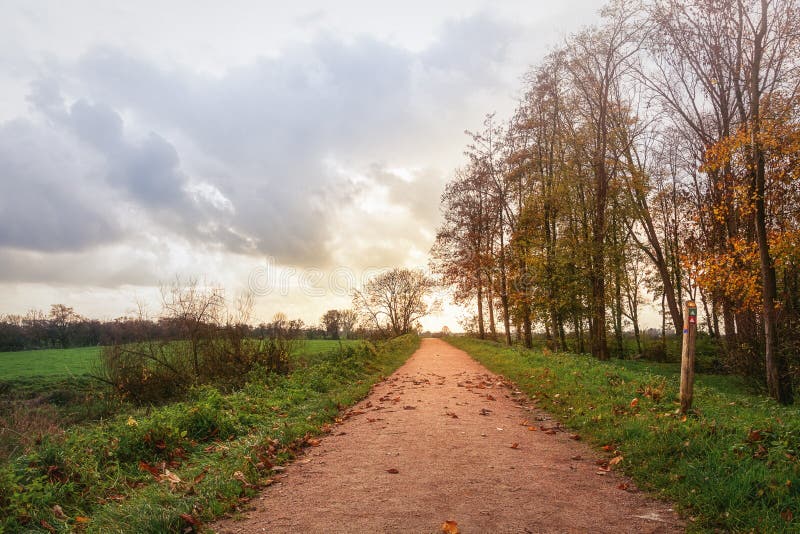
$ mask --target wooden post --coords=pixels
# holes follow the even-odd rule
[[[697,326],[697,307],[694,301],[690,300],[685,303],[684,310],[684,321],[682,345],[681,366],[680,397],[680,407],[681,413],[686,414],[691,407],[693,399],[694,369],[695,365],[695,349]]]

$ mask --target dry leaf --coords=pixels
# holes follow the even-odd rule
[[[581,440],[581,436],[578,434],[571,434],[570,433],[569,438],[576,441],[580,441]]]
[[[395,468],[389,468],[391,469],[387,469],[386,472],[392,474],[398,474],[399,472],[399,470]]]
[[[619,463],[623,460],[623,456],[621,455],[619,455],[609,460],[608,464],[609,466],[613,466]]]
[[[167,469],[164,473],[164,478],[172,484],[178,484],[182,482],[180,478],[174,473],[173,473]]]
[[[47,530],[52,533],[56,533],[56,529],[45,520],[43,519],[41,520],[40,521],[40,525]]]
[[[626,491],[629,490],[629,483],[625,482],[623,482],[617,486],[618,489]]]
[[[52,507],[52,511],[55,517],[61,520],[63,520],[67,519],[67,517],[60,506],[56,504]]]
[[[639,402],[639,399],[637,398],[635,398],[631,400],[630,405],[633,408],[637,406]]]
[[[448,520],[441,525],[441,531],[446,534],[459,534],[458,525],[456,521]]]
[[[537,427],[533,426],[529,426],[528,429],[530,431],[536,431],[538,430]]]
[[[193,516],[189,514],[181,514],[178,516],[189,524],[194,527],[198,527],[202,524],[201,523],[198,519]]]
[[[91,520],[87,517],[83,516],[76,516],[74,519],[76,523],[87,523]]]
[[[152,466],[146,462],[140,461],[138,466],[140,470],[146,471],[150,473],[157,481],[161,481],[161,473],[156,467]]]
[[[197,484],[202,481],[205,477],[207,473],[206,469],[202,470],[198,475],[197,474],[193,480],[193,484]]]
[[[510,445],[510,448],[514,449],[518,449],[519,447],[519,443],[515,442]]]

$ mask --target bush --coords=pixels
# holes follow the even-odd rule
[[[208,330],[203,340],[140,343],[105,347],[101,354],[100,365],[94,376],[111,385],[119,395],[138,404],[157,403],[184,396],[191,387],[202,384],[215,383],[236,386],[241,385],[252,370],[258,368],[271,372],[286,374],[289,370],[289,355],[298,345],[298,340],[289,338],[251,339],[244,337],[245,330],[235,326],[226,326]]]

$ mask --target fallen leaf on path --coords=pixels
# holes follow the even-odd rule
[[[538,430],[536,426],[529,426],[528,429],[530,431],[536,431]]]
[[[487,416],[491,414],[491,410],[490,410],[483,408],[479,411],[480,415]]]
[[[556,433],[556,431],[555,430],[551,428],[544,431],[545,434],[551,435],[555,435]]]
[[[602,448],[604,451],[609,452],[613,450],[614,448],[612,445],[608,444],[606,446],[605,444]]]
[[[441,531],[446,534],[459,534],[458,525],[456,521],[448,520],[441,525]]]
[[[306,440],[306,442],[309,446],[316,447],[320,445],[321,443],[320,439],[310,438]]]
[[[453,412],[446,412],[446,415],[451,417],[452,418],[458,418],[458,415]]]
[[[398,474],[399,472],[399,470],[395,468],[389,468],[391,469],[387,469],[386,472],[392,474]]]
[[[571,459],[577,461],[582,460],[582,456],[580,455],[574,455],[576,456],[572,456]]]
[[[629,483],[625,482],[623,482],[617,486],[618,489],[626,491],[629,490]]]
[[[487,394],[486,397],[486,399],[490,401],[494,401],[496,400],[495,397],[490,394]]]
[[[417,408],[414,406],[407,405],[402,408],[405,410],[414,410]]]
[[[510,445],[510,448],[514,449],[518,449],[519,447],[519,443],[515,442]]]
[[[570,433],[569,438],[576,441],[580,441],[581,440],[581,436],[578,434],[571,434]]]
[[[609,466],[613,466],[620,463],[623,459],[623,455],[619,455],[609,460],[608,464]]]

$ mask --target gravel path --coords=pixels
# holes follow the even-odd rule
[[[439,533],[445,521],[456,521],[459,533],[598,532],[662,533],[683,531],[683,523],[666,503],[655,501],[636,491],[632,482],[597,465],[600,456],[530,404],[524,396],[461,351],[438,339],[424,339],[420,349],[393,375],[376,386],[369,396],[349,411],[332,433],[290,465],[258,499],[243,520],[225,520],[210,527],[221,533],[281,532],[348,533],[402,532]]]

